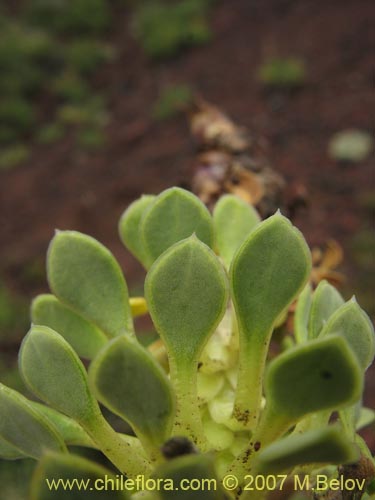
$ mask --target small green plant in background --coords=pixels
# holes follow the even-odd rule
[[[152,112],[153,118],[157,120],[165,120],[185,110],[192,101],[193,99],[193,90],[187,85],[176,85],[174,86],[170,86],[163,89],[154,105]]]
[[[157,196],[145,195],[130,205],[121,218],[118,229],[123,243],[147,270],[143,297],[130,297],[120,266],[111,253],[94,238],[75,231],[57,231],[48,248],[47,273],[52,294],[38,295],[31,306],[32,326],[21,344],[18,367],[27,386],[43,403],[35,403],[3,384],[0,388],[0,456],[9,459],[33,458],[39,461],[31,483],[31,500],[56,498],[46,483],[46,478],[115,479],[116,473],[70,452],[70,445],[100,449],[118,471],[131,479],[160,480],[158,491],[106,491],[106,498],[188,499],[211,499],[238,498],[246,500],[266,498],[268,488],[246,489],[248,476],[291,478],[300,473],[309,477],[312,498],[316,475],[320,471],[330,479],[338,479],[345,464],[366,463],[366,472],[360,477],[362,498],[369,500],[374,459],[356,430],[374,420],[374,412],[361,406],[365,371],[374,359],[375,339],[372,324],[354,298],[346,302],[335,288],[323,280],[313,292],[309,283],[312,256],[301,233],[279,212],[262,222],[254,209],[233,195],[222,196],[211,215],[198,198],[181,188],[170,188]],[[137,338],[133,318],[148,311],[159,336],[159,349],[145,348]],[[297,299],[293,333],[282,345],[282,351],[271,359],[269,349],[273,331],[285,323],[292,303]],[[218,487],[209,491],[173,489],[181,479],[215,479]],[[135,434],[119,434],[103,416],[99,403],[130,425]],[[70,498],[71,492],[59,490],[59,498]],[[233,489],[225,480],[235,477]],[[90,497],[100,497],[100,492],[90,491]]]
[[[181,0],[177,2],[165,2],[152,0],[144,3],[137,7],[134,14],[134,29],[136,37],[145,52],[149,57],[157,59],[167,58],[175,55],[183,49],[200,45],[207,43],[211,38],[211,33],[207,19],[208,10],[212,2],[207,0]]]
[[[258,70],[257,77],[260,83],[267,88],[271,89],[290,90],[301,87],[305,84],[307,76],[305,64],[301,59],[289,57],[291,58],[274,58],[264,62]]]
[[[17,19],[10,15],[3,15],[0,19],[0,125],[0,147],[3,152],[0,161],[2,168],[10,168],[26,160],[27,156],[19,154],[20,148],[26,148],[26,143],[34,139],[41,144],[50,144],[64,136],[65,130],[61,125],[50,127],[35,134],[34,130],[43,128],[34,126],[39,121],[38,110],[42,96],[47,95],[51,99],[53,110],[58,117],[60,107],[72,104],[86,108],[88,102],[97,98],[89,81],[90,77],[100,65],[114,59],[114,50],[101,39],[110,26],[111,10],[108,0],[65,0],[53,2],[44,0],[31,0],[20,8]],[[98,136],[103,134],[102,130],[96,132]],[[81,145],[86,141],[77,140]],[[93,122],[92,127],[98,127]]]

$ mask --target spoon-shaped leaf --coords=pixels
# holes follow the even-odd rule
[[[109,425],[101,414],[98,403],[89,389],[86,370],[72,347],[66,342],[64,338],[50,328],[42,326],[33,326],[22,342],[19,358],[20,371],[28,387],[45,402],[78,422],[102,451],[116,466],[120,471],[125,472],[130,476],[148,472],[148,463],[133,450],[130,444],[119,439],[117,434]]]
[[[366,370],[371,364],[375,355],[375,335],[373,326],[369,318],[354,299],[352,299],[344,304],[331,316],[321,332],[321,336],[332,334],[337,334],[343,336],[347,341],[357,356],[361,366]]]
[[[33,407],[25,397],[0,383],[0,439],[9,445],[8,452],[13,448],[22,455],[38,459],[48,450],[57,451],[65,451],[66,449],[63,441],[61,437],[53,426],[46,418]]]
[[[47,453],[39,463],[34,473],[31,484],[31,500],[70,500],[73,498],[76,500],[126,500],[130,498],[127,492],[122,490],[119,480],[119,476],[115,476],[111,471],[103,467],[84,458],[72,455],[64,455],[56,453]],[[117,483],[120,487],[115,487]]]
[[[259,215],[254,208],[243,200],[236,196],[227,194],[221,197],[214,207],[213,218],[215,238],[215,245],[216,249],[223,260],[228,269],[230,265],[234,254],[239,247],[250,233],[260,221]]]
[[[47,259],[47,270],[49,283],[52,291],[61,301],[75,310],[111,337],[121,334],[133,332],[133,328],[127,286],[118,263],[106,247],[90,236],[74,231],[58,231],[52,240],[49,247]]]
[[[265,381],[266,406],[260,421],[247,450],[238,457],[229,468],[230,473],[235,473],[238,477],[242,477],[251,470],[257,455],[254,451],[263,448],[284,433],[305,415],[325,410],[333,411],[349,405],[357,401],[361,394],[363,385],[363,373],[355,355],[345,339],[337,335],[331,335],[321,339],[316,339],[290,349],[277,357],[270,363]]]
[[[0,436],[0,459],[11,460],[13,460],[27,458],[27,455],[22,452],[17,448],[2,438]]]
[[[316,411],[332,409],[333,410],[356,401],[361,395],[363,383],[363,373],[353,352],[346,340],[337,335],[331,335],[321,339],[314,340],[292,349],[282,354],[270,363],[265,382],[267,404],[272,408],[275,414],[284,415],[293,422],[305,415]]]
[[[65,338],[74,349],[78,355],[84,358],[92,359],[102,347],[106,344],[108,340],[104,333],[91,323],[78,314],[73,310],[62,303],[57,298],[50,294],[44,294],[36,297],[33,301],[31,309],[31,317],[34,324],[44,325],[49,327],[56,331]]]
[[[359,459],[358,450],[348,439],[339,427],[333,426],[329,426],[321,429],[313,430],[301,435],[294,435],[281,439],[270,445],[260,452],[257,461],[257,472],[265,474],[273,474],[285,471],[296,466],[302,466],[306,464],[334,464],[353,463]]]
[[[20,371],[27,385],[38,397],[52,406],[56,409],[78,421],[89,420],[98,414],[98,405],[88,388],[86,370],[76,354],[68,343],[60,335],[50,328],[42,326],[32,326],[22,343],[19,356]]]
[[[175,403],[169,380],[160,366],[144,348],[133,340],[122,336],[111,341],[99,354],[90,366],[89,376],[96,395],[103,404],[130,423],[138,436],[152,447],[159,448],[169,436],[174,417]]]
[[[327,281],[323,280],[318,285],[313,295],[310,311],[309,328],[309,338],[312,339],[317,338],[324,326],[333,313],[342,305],[344,304],[344,300],[338,291],[330,284]]]
[[[292,226],[289,220],[278,213],[261,223],[250,234],[234,256],[231,269],[231,286],[239,326],[240,342],[239,375],[233,417],[245,427],[254,428],[258,418],[262,392],[263,375],[268,347],[274,324],[303,287],[309,276],[311,265],[310,253],[306,243],[300,232]]]
[[[165,343],[169,358],[171,377],[176,390],[179,419],[177,425],[180,434],[185,432],[197,442],[197,435],[202,434],[196,391],[197,365],[202,349],[224,315],[228,299],[227,280],[224,270],[213,252],[194,236],[178,243],[165,252],[154,264],[147,275],[145,285],[145,294],[151,316],[158,332]]]
[[[194,233],[202,241],[211,247],[213,242],[213,228],[212,219],[206,207],[195,195],[181,188],[174,187],[164,191],[158,196],[146,212],[141,222],[141,229],[142,239],[147,257],[149,266],[166,250],[171,246],[179,241],[188,237]]]
[[[130,204],[121,217],[119,224],[119,231],[120,237],[123,243],[130,252],[142,263],[144,267],[148,268],[148,261],[140,231],[141,218],[153,202],[156,197],[152,195],[143,195],[142,197]]]
[[[52,408],[40,403],[32,401],[30,402],[32,406],[49,420],[57,430],[67,445],[81,446],[95,448],[96,445],[80,425],[76,421],[69,417]]]
[[[215,473],[212,457],[204,455],[191,454],[176,458],[158,467],[153,477],[163,479],[162,488],[159,492],[160,500],[200,500],[204,497],[205,500],[225,500],[226,496],[220,485],[219,481]],[[195,485],[201,485],[200,489],[187,488],[188,484]],[[172,485],[184,485],[184,488],[171,488]]]
[[[312,288],[309,282],[299,296],[296,307],[294,318],[294,333],[297,343],[302,343],[308,340],[308,325],[310,313],[311,304],[312,300]]]

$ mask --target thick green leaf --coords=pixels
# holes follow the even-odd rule
[[[352,299],[344,304],[332,314],[328,321],[321,332],[321,336],[332,334],[337,334],[343,336],[347,341],[357,356],[361,366],[366,370],[371,364],[375,355],[375,335],[373,326],[369,318],[354,299]]]
[[[299,296],[296,307],[294,318],[294,333],[297,343],[302,343],[308,340],[308,325],[310,313],[311,304],[312,300],[312,288],[309,282]]]
[[[193,236],[178,243],[165,252],[151,268],[146,278],[145,287],[145,294],[151,316],[158,331],[166,345],[170,357],[178,359],[183,365],[191,365],[198,357],[208,339],[220,321],[225,311],[228,299],[227,282],[225,273],[215,254],[203,243]]]
[[[361,396],[363,384],[363,373],[354,354],[346,341],[338,335],[331,335],[324,338],[311,341],[283,353],[270,363],[265,382],[267,403],[272,409],[274,414],[287,416],[292,421],[312,412],[329,409],[334,410],[355,402]]]
[[[173,434],[188,435],[201,449],[205,449],[205,441],[198,403],[197,390],[197,369],[199,357],[204,346],[224,315],[228,299],[228,288],[226,274],[218,259],[212,251],[194,236],[193,236],[176,244],[159,257],[148,273],[145,284],[145,293],[150,313],[157,330],[165,343],[168,354],[171,377],[177,395],[177,414]]]
[[[317,338],[326,323],[335,311],[344,304],[344,300],[336,288],[329,284],[327,281],[323,280],[318,285],[313,295],[310,311],[309,328],[309,338],[312,339]]]
[[[365,407],[360,409],[359,415],[356,424],[356,430],[358,431],[374,423],[375,421],[375,410],[368,408]]]
[[[31,500],[77,500],[126,500],[130,498],[129,494],[121,486],[120,480],[126,480],[122,477],[114,474],[109,470],[84,458],[72,455],[65,455],[54,453],[48,453],[43,457],[35,471],[32,479],[31,488]]]
[[[161,446],[169,435],[174,417],[174,396],[168,379],[161,367],[145,349],[135,341],[122,336],[111,341],[100,353],[90,366],[89,375],[92,386],[98,399],[112,411],[120,416],[130,423],[139,437],[143,436],[155,446]]]
[[[195,195],[181,188],[173,187],[162,192],[157,197],[141,219],[141,236],[147,257],[148,267],[166,250],[175,243],[190,236],[194,233],[203,242],[212,248],[213,238],[213,228],[212,219],[207,209],[204,205]]]
[[[32,458],[39,459],[47,450],[58,451],[64,451],[66,450],[63,440],[56,430],[45,417],[34,408],[25,397],[0,383],[0,438],[11,447],[7,450],[10,452],[12,447],[19,451],[22,454]]]
[[[20,371],[28,387],[41,399],[63,413],[80,422],[90,420],[99,413],[98,406],[88,387],[86,370],[71,346],[57,333],[48,327],[40,326],[32,326],[22,343],[19,358]]]
[[[215,242],[215,248],[223,259],[227,268],[229,268],[234,254],[249,234],[256,226],[260,221],[260,216],[254,208],[243,200],[236,196],[228,194],[221,197],[217,203],[214,210],[213,215]]]
[[[153,476],[157,478],[163,479],[162,488],[159,494],[160,500],[203,500],[225,500],[226,496],[220,485],[219,481],[215,474],[212,458],[210,456],[193,454],[179,457],[165,463],[157,468]],[[172,485],[178,487],[173,489]]]
[[[0,459],[11,460],[13,460],[27,458],[27,455],[26,455],[17,448],[2,438],[0,436]]]
[[[92,323],[85,319],[70,308],[65,305],[52,295],[48,294],[44,294],[36,297],[33,301],[31,309],[31,316],[33,324],[44,325],[50,327],[64,337],[67,342],[72,346],[79,356],[89,359],[92,359],[102,347],[106,344],[108,340],[104,333],[100,330]]]
[[[142,197],[130,204],[123,214],[119,222],[119,231],[120,237],[123,243],[134,256],[147,268],[148,266],[148,261],[143,242],[141,237],[140,226],[142,217],[153,202],[156,197],[152,195],[143,195]]]
[[[304,286],[308,279],[311,267],[311,255],[302,234],[284,217],[280,213],[276,214],[258,225],[241,246],[234,257],[231,269],[231,287],[239,326],[240,342],[239,375],[233,417],[245,427],[252,428],[256,425],[262,392],[263,375],[268,347],[274,324]]]
[[[119,470],[133,476],[147,471],[148,464],[144,457],[140,457],[130,444],[120,439],[118,435],[102,416],[97,402],[89,389],[86,371],[82,363],[73,349],[60,335],[48,327],[40,326],[33,326],[23,341],[21,347],[19,360],[20,370],[26,383],[33,392],[44,401],[63,413],[77,421],[81,425],[98,447],[116,466]]]
[[[133,328],[127,286],[118,263],[106,247],[90,236],[74,231],[58,231],[50,243],[47,261],[48,280],[52,291],[59,299],[98,327],[110,337],[133,332]]]
[[[257,461],[257,472],[265,474],[273,474],[285,471],[296,466],[300,467],[306,464],[341,464],[354,462],[359,459],[358,449],[350,442],[341,429],[335,426],[328,426],[328,427],[307,432],[301,435],[294,435],[281,439],[270,445],[260,452]]]
[[[34,408],[45,416],[57,430],[67,445],[81,446],[93,448],[97,448],[95,444],[82,427],[73,419],[43,404],[32,401],[31,404]]]

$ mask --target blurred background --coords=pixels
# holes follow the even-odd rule
[[[122,265],[132,294],[140,293],[144,272],[122,246],[117,234],[117,221],[128,204],[143,193],[154,193],[173,185],[192,187],[202,165],[200,154],[205,147],[191,128],[192,114],[202,99],[221,110],[246,131],[248,157],[258,157],[282,178],[283,203],[312,248],[336,248],[334,276],[345,298],[355,293],[360,305],[375,317],[375,248],[374,217],[375,203],[373,113],[375,102],[373,75],[375,3],[370,0],[0,0],[0,382],[24,391],[15,366],[19,344],[29,325],[28,307],[32,297],[47,290],[44,255],[55,228],[79,230],[92,235],[110,248]],[[26,499],[25,486],[19,479],[27,476],[34,465],[26,460],[21,467],[0,462],[0,484],[7,477],[7,499]],[[368,375],[366,405],[375,407],[375,370]],[[369,430],[366,436],[374,448],[374,437]]]

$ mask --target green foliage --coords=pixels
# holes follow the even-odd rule
[[[112,48],[100,41],[89,37],[100,36],[108,29],[111,17],[109,1],[105,0],[63,0],[59,1],[39,0],[31,0],[20,7],[19,19],[17,23],[11,16],[1,18],[0,42],[0,145],[5,144],[12,148],[1,155],[0,163],[2,168],[11,168],[24,160],[26,150],[21,142],[33,137],[41,144],[50,144],[62,138],[66,129],[58,122],[39,128],[35,128],[38,102],[41,95],[56,97],[66,103],[77,104],[83,108],[84,122],[90,126],[77,131],[79,146],[90,149],[101,147],[105,143],[102,129],[105,120],[98,118],[98,104],[88,79],[100,65],[113,57]],[[101,103],[99,112],[102,116],[104,107]],[[57,115],[67,113],[58,109]]]
[[[157,120],[165,120],[177,114],[185,109],[191,103],[193,96],[192,89],[186,85],[177,85],[164,88],[154,106],[152,112],[153,118]]]
[[[263,63],[258,70],[257,77],[262,84],[267,87],[279,89],[293,89],[302,86],[305,82],[307,77],[305,65],[300,59],[289,57],[291,58],[273,58]]]
[[[28,310],[27,305],[21,297],[10,292],[4,284],[0,284],[0,335],[2,339],[20,332],[26,328],[28,323]]]
[[[328,426],[326,428],[309,431],[303,435],[293,435],[282,439],[267,447],[265,451],[261,452],[259,459],[260,465],[260,471],[263,473],[273,474],[285,471],[293,467],[311,463],[322,464],[339,464],[345,462],[355,462],[359,457],[353,448],[349,446],[338,427]]]
[[[80,103],[86,99],[90,94],[89,86],[87,85],[86,81],[78,76],[73,72],[68,72],[58,77],[53,84],[54,91],[58,97],[65,101],[72,102]]]
[[[104,133],[102,129],[98,127],[87,127],[82,129],[77,132],[77,144],[88,150],[94,150],[99,149],[106,144],[106,138]]]
[[[71,457],[56,453],[49,453],[44,456],[36,469],[32,484],[31,493],[31,500],[51,500],[56,499],[56,490],[49,487],[44,478],[58,478],[64,481],[76,481],[80,484],[87,482],[94,485],[97,480],[99,485],[110,484],[107,480],[115,482],[116,477],[111,471],[84,458],[75,456]],[[74,492],[74,498],[78,500],[89,500],[127,500],[129,497],[125,491],[106,489],[101,490],[97,489],[88,490],[76,488]],[[61,488],[57,496],[62,500],[72,498],[72,492],[67,489],[65,491]]]
[[[52,290],[61,301],[75,310],[111,337],[126,333],[133,333],[133,327],[129,303],[127,286],[118,263],[110,252],[102,245],[93,238],[74,231],[56,232],[48,251],[47,271],[49,284]],[[70,273],[66,273],[66,269],[70,269]]]
[[[38,130],[36,137],[37,142],[47,145],[52,144],[60,140],[64,136],[65,132],[65,128],[61,123],[57,122],[52,122],[52,123],[45,125]]]
[[[80,74],[85,75],[89,75],[93,73],[99,65],[112,59],[113,57],[113,49],[109,46],[91,39],[77,39],[66,47],[65,56],[67,65],[72,68]]]
[[[31,0],[27,13],[28,19],[34,24],[42,27],[52,32],[56,30],[61,33],[74,34],[82,35],[83,34],[97,35],[108,29],[111,17],[108,2],[105,0],[67,0],[50,2],[50,0]]]
[[[145,297],[129,297],[126,283],[115,257],[95,239],[76,231],[59,231],[51,242],[47,258],[48,279],[53,294],[37,296],[32,305],[33,325],[23,341],[19,357],[19,367],[27,387],[48,406],[30,401],[13,390],[0,385],[0,456],[15,460],[30,456],[40,460],[32,481],[32,500],[52,498],[45,485],[46,476],[69,478],[103,478],[103,468],[64,452],[69,445],[99,449],[121,473],[132,479],[139,477],[166,479],[221,479],[228,473],[238,477],[238,487],[234,493],[239,500],[264,500],[268,491],[242,491],[246,474],[265,474],[301,470],[312,479],[326,465],[335,477],[339,472],[337,466],[366,458],[371,466],[374,461],[364,441],[356,434],[356,430],[374,421],[374,412],[361,406],[365,370],[375,355],[375,334],[369,319],[354,300],[344,303],[338,292],[324,281],[314,291],[308,283],[312,260],[304,237],[280,212],[262,222],[250,207],[230,195],[221,200],[212,216],[195,196],[180,188],[171,188],[156,196],[144,196],[128,207],[119,223],[120,238],[148,270],[145,283]],[[297,298],[294,338],[282,353],[267,359],[272,331],[284,322],[292,303]],[[145,348],[134,333],[132,317],[148,311],[160,338],[155,344]],[[135,499],[202,499],[202,490],[170,490],[166,487],[157,492],[138,492],[127,496]],[[130,426],[135,435],[119,434],[101,414],[99,401]],[[206,498],[224,500],[226,493],[219,488],[204,493]]]
[[[28,101],[22,98],[15,97],[10,99],[4,99],[0,101],[0,142],[10,142],[18,136],[24,135],[34,123],[35,120],[33,107]]]
[[[250,233],[260,221],[259,215],[254,208],[241,199],[233,195],[225,195],[220,198],[215,207],[213,215],[213,219],[215,232],[215,247],[218,253],[223,259],[228,270],[235,253],[239,247]],[[237,224],[232,224],[234,219]]]
[[[99,400],[112,411],[130,423],[139,438],[145,443],[145,447],[156,447],[156,451],[164,443],[169,436],[175,413],[174,395],[169,381],[161,368],[150,354],[135,341],[122,336],[107,345],[96,358],[90,368],[90,378],[96,394]],[[144,390],[146,386],[148,391],[148,397],[144,398]]]
[[[29,153],[30,153],[29,149],[26,145],[22,144],[12,144],[0,150],[0,171],[10,169],[19,165],[25,162],[29,157]]]
[[[182,0],[175,3],[169,3],[158,1],[153,1],[145,2],[136,9],[134,16],[134,24],[136,36],[146,54],[152,58],[158,59],[167,58],[175,55],[182,49],[207,43],[211,38],[211,33],[208,25],[206,16],[209,3],[205,0]]]

